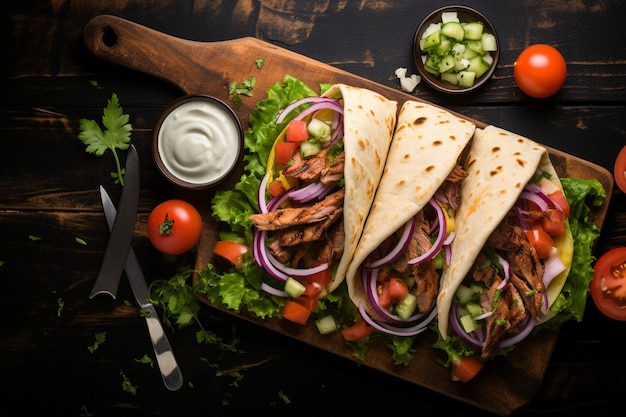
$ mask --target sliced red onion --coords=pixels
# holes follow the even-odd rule
[[[288,298],[289,294],[284,291],[278,289],[271,286],[264,282],[261,285],[261,289],[267,293],[276,296],[283,298]]]
[[[267,203],[267,208],[268,212],[275,211],[281,206],[283,202],[287,200],[289,197],[289,191],[285,191],[280,194],[272,199]]]
[[[311,103],[338,103],[338,99],[329,98],[313,96],[301,99],[294,102],[285,107],[277,116],[276,120],[276,124],[280,124],[293,110],[300,106],[304,104]]]
[[[501,289],[505,288],[509,281],[511,273],[511,268],[509,262],[500,255],[500,254],[497,253],[495,254],[499,262],[503,268],[504,274],[504,278],[503,280],[497,287],[498,290],[503,290]]]
[[[287,267],[279,261],[272,255],[269,253],[267,253],[267,257],[270,263],[279,271],[287,276],[296,277],[304,277],[308,276],[324,271],[328,269],[329,265],[328,263],[324,263],[312,268],[303,268],[305,269]]]
[[[370,325],[379,331],[396,336],[405,337],[417,335],[427,329],[429,324],[437,314],[437,309],[433,308],[428,316],[420,323],[410,327],[401,327],[377,322],[370,317],[365,310],[362,304],[359,304],[358,309],[363,319]]]
[[[546,288],[551,283],[553,279],[563,272],[567,268],[566,266],[558,255],[556,255],[548,258],[545,262],[544,267],[543,281]]]
[[[531,201],[536,204],[540,209],[542,211],[548,210],[550,208],[548,203],[538,194],[536,193],[532,193],[527,191],[523,191],[520,195],[520,199],[523,199]]]
[[[364,267],[374,269],[390,263],[396,260],[407,248],[409,244],[414,231],[414,223],[413,218],[405,223],[403,232],[396,245],[388,254],[381,258],[377,260],[370,262],[364,264]]]
[[[315,103],[294,117],[294,119],[299,120],[303,119],[309,115],[325,109],[330,109],[338,113],[343,114],[344,110],[343,106],[339,102],[338,100],[334,99],[330,99],[330,101],[326,101]]]
[[[435,199],[431,199],[430,203],[436,211],[438,220],[439,227],[438,234],[435,241],[432,246],[428,251],[421,255],[408,261],[408,264],[415,264],[423,262],[432,259],[441,249],[446,236],[447,222],[441,206],[437,203]]]
[[[530,316],[526,320],[518,325],[519,332],[513,336],[510,337],[502,341],[499,346],[501,348],[509,347],[518,343],[531,333],[536,324],[536,320]]]
[[[267,251],[265,243],[267,236],[267,231],[263,231],[255,230],[253,241],[253,255],[257,263],[267,272],[276,279],[283,282],[288,278],[288,275],[274,267],[274,266],[270,260],[270,255]]]
[[[266,191],[268,180],[269,182],[269,173],[266,173],[263,178],[260,184],[258,192],[258,202],[260,213],[267,213],[268,211],[266,199],[266,194],[265,189]]]
[[[312,183],[303,187],[289,192],[289,198],[297,202],[302,203],[307,202],[316,198],[319,200],[328,194],[336,185],[332,183],[328,184],[316,183]]]

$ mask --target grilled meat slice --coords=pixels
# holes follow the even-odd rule
[[[329,195],[323,200],[311,206],[299,208],[290,208],[280,209],[272,212],[255,214],[250,217],[251,222],[260,230],[266,230],[270,231],[282,229],[292,226],[299,225],[308,224],[324,220],[340,207],[343,205],[344,189],[341,189]]]
[[[526,312],[524,308],[524,304],[518,291],[514,286],[509,285],[502,289],[497,289],[502,283],[503,279],[498,270],[482,253],[478,257],[474,265],[472,276],[474,280],[479,281],[485,284],[487,291],[481,295],[480,303],[484,311],[491,311],[494,313],[485,320],[486,326],[486,332],[485,341],[481,354],[483,358],[490,358],[495,354],[500,344],[508,332],[522,322],[526,317]]]
[[[340,180],[344,177],[345,153],[341,152],[340,154],[336,156],[330,164],[322,170],[320,178],[320,182],[325,185],[335,183]]]
[[[336,221],[329,229],[327,235],[327,239],[320,241],[321,246],[318,250],[319,258],[316,260],[320,263],[332,263],[340,259],[343,254],[345,237],[343,221]]]
[[[545,286],[543,282],[543,278],[544,268],[539,259],[535,250],[529,242],[523,231],[520,227],[508,224],[504,221],[490,237],[488,243],[494,246],[494,248],[500,251],[510,264],[512,274],[516,277],[510,281],[519,291],[522,295],[522,299],[533,317],[536,318],[541,310],[544,300]]]
[[[329,148],[322,148],[318,153],[309,157],[303,157],[298,151],[294,156],[290,162],[290,164],[283,169],[283,175],[296,178],[304,182],[310,182],[319,179],[322,172],[326,167],[326,158]]]
[[[295,246],[305,242],[312,242],[322,239],[329,227],[343,215],[343,208],[338,208],[322,221],[307,225],[291,227],[278,232],[278,236],[275,236],[281,246]]]

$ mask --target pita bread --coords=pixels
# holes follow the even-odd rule
[[[539,170],[550,174],[550,181],[562,191],[562,186],[549,157],[547,149],[531,140],[497,127],[490,126],[476,130],[464,167],[469,172],[462,185],[463,200],[456,214],[457,234],[452,245],[452,257],[449,267],[444,268],[438,300],[438,315],[439,331],[445,339],[448,335],[449,313],[455,292],[465,278],[490,235],[502,221],[516,203],[525,186]],[[548,288],[549,303],[552,303],[562,288],[569,270],[573,249],[573,241],[569,232],[555,243],[561,248],[561,257],[568,269],[553,281]]]
[[[396,122],[397,112],[397,102],[387,99],[374,91],[340,84],[331,87],[324,95],[328,97],[342,97],[344,108],[344,141],[345,160],[344,177],[345,185],[344,210],[344,229],[345,233],[344,252],[328,291],[332,291],[343,282],[350,261],[355,251],[383,171]]]
[[[369,306],[359,271],[361,265],[371,253],[426,206],[459,161],[460,156],[470,140],[476,126],[471,122],[453,115],[449,112],[433,105],[415,101],[407,101],[400,110],[398,121],[380,183],[355,254],[347,273],[347,282],[350,296],[355,304]]]

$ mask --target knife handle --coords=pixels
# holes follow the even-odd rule
[[[168,339],[167,338],[154,306],[149,304],[142,307],[147,314],[146,319],[147,325],[150,337],[165,386],[171,391],[176,391],[182,386],[183,382],[182,373],[177,363]]]

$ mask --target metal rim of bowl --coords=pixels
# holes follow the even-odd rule
[[[501,48],[499,39],[494,26],[486,16],[477,10],[467,6],[461,5],[449,5],[437,9],[428,14],[419,24],[414,36],[413,47],[413,56],[414,62],[423,80],[430,86],[438,91],[451,94],[463,94],[475,91],[487,83],[494,73],[498,63]],[[486,32],[494,35],[496,39],[497,47],[496,51],[492,54],[493,62],[488,71],[479,78],[472,87],[464,88],[450,84],[436,78],[425,69],[422,60],[423,52],[420,50],[419,43],[422,34],[430,23],[439,21],[441,12],[453,11],[462,12],[466,14],[473,15],[485,24]]]
[[[243,154],[244,140],[244,133],[241,121],[235,112],[228,104],[216,97],[203,94],[190,94],[179,98],[170,103],[161,113],[154,126],[152,137],[152,150],[153,158],[159,170],[164,177],[173,184],[182,188],[194,190],[208,189],[220,184],[230,175],[241,160]],[[227,113],[234,123],[238,134],[238,148],[235,163],[219,177],[210,182],[200,183],[194,183],[183,180],[172,174],[165,165],[160,155],[158,147],[160,129],[167,116],[177,108],[186,103],[195,101],[210,102],[219,106]]]

